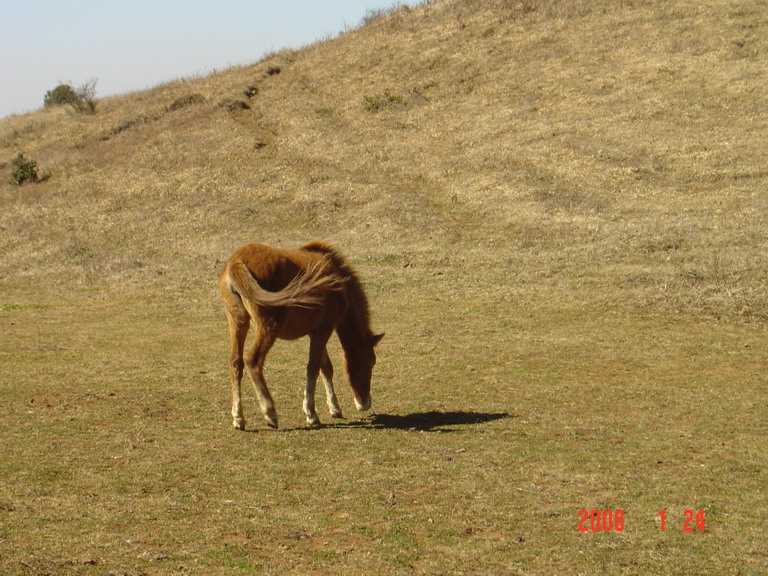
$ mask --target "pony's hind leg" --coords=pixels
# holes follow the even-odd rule
[[[336,418],[344,418],[336,396],[333,384],[334,369],[326,348],[323,353],[322,361],[320,367],[325,388],[327,404],[331,417]]]
[[[249,328],[249,315],[228,308],[227,312],[231,349],[229,363],[229,373],[232,390],[232,410],[233,426],[240,430],[245,430],[245,421],[243,413],[241,395],[241,382],[244,368],[243,353],[245,339]]]
[[[250,377],[255,389],[262,412],[268,425],[274,428],[278,428],[278,420],[274,402],[266,383],[263,372],[264,361],[276,338],[276,331],[266,329],[257,325],[255,339],[245,356],[245,364],[248,368]]]

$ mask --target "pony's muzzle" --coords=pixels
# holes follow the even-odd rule
[[[358,411],[366,411],[370,409],[372,401],[371,395],[368,395],[366,399],[362,402],[359,401],[357,397],[354,398],[355,404]]]

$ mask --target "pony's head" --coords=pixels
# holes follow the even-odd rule
[[[371,406],[371,395],[370,391],[372,370],[376,362],[375,347],[384,335],[385,334],[371,335],[366,342],[362,344],[355,354],[344,354],[343,370],[345,379],[350,386],[353,392],[356,408],[361,411],[367,411]]]

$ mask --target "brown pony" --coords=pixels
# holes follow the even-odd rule
[[[277,427],[277,416],[273,399],[267,387],[263,372],[265,357],[277,338],[291,340],[309,335],[310,341],[303,408],[309,425],[320,425],[315,408],[315,388],[318,374],[322,372],[331,417],[341,418],[342,414],[333,387],[333,367],[326,348],[330,337],[335,329],[344,351],[343,374],[352,389],[357,410],[368,410],[371,404],[370,385],[372,369],[376,360],[374,348],[384,334],[374,335],[370,330],[368,303],[361,284],[354,272],[341,255],[328,245],[317,242],[308,244],[297,250],[286,250],[256,243],[243,246],[232,255],[220,275],[219,285],[228,320],[231,349],[229,369],[233,395],[232,414],[234,427],[243,430],[245,426],[241,401],[241,379],[246,365],[268,426]],[[245,340],[251,323],[255,333],[254,341],[244,354]]]

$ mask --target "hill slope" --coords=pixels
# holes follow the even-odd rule
[[[399,10],[331,40],[299,50],[274,54],[253,65],[99,102],[96,116],[75,116],[60,108],[7,119],[0,124],[1,169],[6,173],[19,150],[52,174],[45,184],[18,188],[2,180],[3,278],[28,277],[92,283],[102,275],[145,281],[163,271],[201,278],[238,243],[255,239],[292,244],[317,236],[334,241],[358,257],[451,258],[462,268],[467,258],[510,269],[509,282],[540,281],[554,269],[573,281],[601,284],[619,300],[662,301],[679,309],[702,308],[708,313],[765,318],[766,252],[766,111],[761,95],[766,82],[766,12],[753,2],[600,2],[442,2]]]

